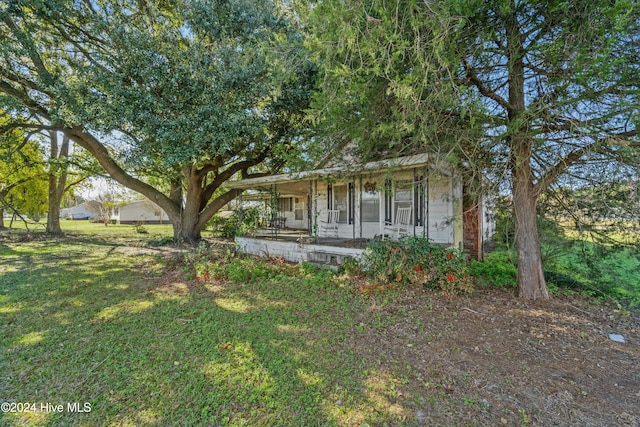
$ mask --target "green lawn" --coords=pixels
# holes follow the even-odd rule
[[[76,234],[87,234],[101,236],[140,236],[134,225],[127,225],[111,224],[106,226],[102,223],[97,223],[86,220],[60,220],[62,232]],[[156,224],[152,225],[144,225],[143,228],[149,235],[161,237],[172,235],[172,226],[169,224]],[[29,222],[29,229],[34,232],[43,232],[46,225],[46,217],[37,223]],[[25,224],[21,221],[14,221],[12,229],[25,231]],[[9,220],[5,218],[5,226],[9,227]]]
[[[370,398],[379,387],[392,389],[396,378],[382,377],[344,344],[355,325],[356,314],[365,311],[365,300],[332,283],[328,273],[298,271],[295,276],[275,270],[263,272],[264,277],[239,283],[202,284],[184,283],[178,271],[160,274],[166,267],[155,255],[133,255],[116,241],[96,237],[67,240],[39,240],[18,244],[0,242],[1,381],[0,401],[27,402],[60,404],[89,402],[90,413],[7,413],[1,423],[12,425],[199,425],[303,425],[358,424],[365,419],[381,422],[398,419],[386,401]]]
[[[624,385],[638,360],[636,315],[574,299],[533,304],[516,301],[505,292],[464,296],[452,301],[422,288],[359,294],[346,278],[305,266],[233,256],[224,246],[188,251],[184,248],[147,246],[148,240],[172,234],[168,226],[147,226],[149,234],[137,234],[132,226],[108,226],[78,222],[64,222],[68,237],[50,238],[42,234],[0,233],[0,403],[24,404],[21,412],[0,412],[0,426],[163,426],[170,425],[301,426],[417,425],[422,424],[453,425],[568,425],[587,418],[600,425],[611,424],[615,413],[629,413],[638,420],[632,384]],[[607,332],[623,333],[632,343],[624,352],[610,345]],[[576,405],[547,410],[556,394],[567,401],[569,391]],[[580,370],[588,373],[576,378],[574,359],[590,359]],[[613,396],[609,412],[596,408],[605,396]],[[565,355],[556,364],[540,356],[548,353]],[[538,335],[543,330],[559,335]],[[51,410],[62,404],[62,413]]]

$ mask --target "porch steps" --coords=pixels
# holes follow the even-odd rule
[[[353,257],[353,255],[341,253],[334,252],[325,250],[316,250],[308,252],[307,256],[307,260],[310,264],[325,268],[329,268],[332,270],[337,271],[342,263],[346,258]]]
[[[354,256],[352,255],[339,253],[328,250],[316,250],[307,253],[307,262],[311,264],[316,265],[320,267],[330,268],[337,271],[339,266],[345,259]]]

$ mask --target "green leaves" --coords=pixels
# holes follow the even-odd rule
[[[299,142],[315,74],[307,64],[297,33],[271,0],[187,0],[167,1],[106,0],[79,2],[48,0],[25,0],[0,10],[0,45],[3,55],[0,61],[0,92],[6,95],[16,116],[37,116],[38,120],[70,135],[91,152],[111,175],[121,183],[156,201],[171,217],[177,232],[185,210],[192,216],[187,223],[203,226],[211,215],[232,197],[216,191],[224,181],[268,160],[275,170],[282,168],[283,154],[292,155],[294,149],[272,150],[274,146],[294,147]],[[181,197],[170,197],[146,183],[154,180],[171,180],[172,189],[184,188],[188,209],[183,209]],[[185,231],[190,241],[198,238],[198,231]]]
[[[21,214],[27,214],[35,219],[45,212],[47,207],[47,183],[43,155],[35,141],[24,140],[25,134],[8,128],[4,119],[0,118],[0,207],[6,210],[11,210]]]

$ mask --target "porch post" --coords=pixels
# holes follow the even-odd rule
[[[412,207],[413,223],[413,236],[416,237],[417,213],[420,208],[418,184],[416,179],[417,177],[416,173],[416,169],[414,166],[413,170],[412,195],[412,203],[413,209]]]
[[[351,176],[351,181],[348,185],[347,196],[348,197],[347,210],[348,217],[351,216],[353,217],[347,219],[350,220],[352,224],[352,237],[355,242],[356,236],[356,231],[355,208],[355,196],[354,192],[356,191],[355,186],[355,176]]]
[[[359,179],[358,200],[358,208],[359,216],[358,214],[359,230],[359,236],[362,240],[363,236],[363,232],[362,227],[363,229],[362,212],[362,189],[363,191],[362,175],[359,175]]]
[[[314,240],[317,244],[318,240],[318,226],[317,222],[318,214],[318,208],[317,203],[318,197],[318,180],[317,178],[313,181],[315,184],[315,191],[312,195],[313,203],[313,228]]]
[[[308,227],[308,231],[310,238],[312,235],[312,215],[313,193],[313,180],[309,180],[309,191],[307,203],[307,209]]]
[[[241,191],[238,198],[237,202],[239,214],[239,224],[236,225],[241,226],[243,223],[244,218],[243,217],[243,195],[244,191]]]
[[[426,168],[425,197],[425,215],[424,226],[425,230],[423,233],[423,237],[429,238],[429,228],[430,224],[429,221],[430,215],[429,211],[430,199],[430,171],[429,167]],[[426,232],[426,236],[424,235]]]

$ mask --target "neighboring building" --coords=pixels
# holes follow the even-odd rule
[[[368,163],[354,167],[343,166],[331,167],[293,174],[285,174],[240,180],[226,183],[227,188],[251,190],[245,197],[252,200],[263,198],[272,210],[270,226],[307,233],[316,244],[333,236],[332,245],[340,245],[337,240],[365,241],[370,239],[397,237],[392,231],[399,212],[410,210],[409,224],[403,227],[403,235],[421,236],[430,239],[433,243],[466,249],[472,258],[482,259],[485,239],[491,232],[492,225],[482,205],[474,204],[465,198],[463,207],[463,187],[460,177],[449,167],[433,165],[426,154]],[[236,240],[241,249],[251,253],[278,255],[297,262],[312,253],[331,251],[326,248],[306,248],[306,255],[297,253],[292,249],[278,249],[281,245],[270,240],[258,242],[244,237]],[[330,225],[332,213],[337,219],[337,225]]]
[[[64,208],[60,210],[60,218],[64,219],[83,220],[92,219],[98,217],[98,212],[89,209],[89,202],[85,202],[77,206],[68,208]]]
[[[169,223],[169,219],[167,215],[159,206],[147,199],[148,200],[139,200],[127,203],[121,206],[113,208],[111,219],[120,224],[137,224],[141,223],[148,224],[164,224]]]

